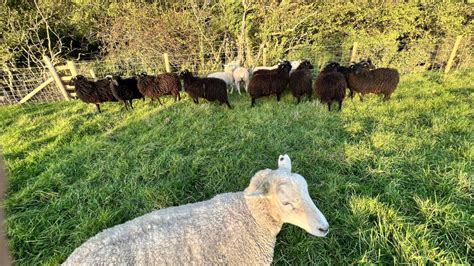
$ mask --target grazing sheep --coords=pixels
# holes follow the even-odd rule
[[[251,98],[251,106],[254,107],[256,99],[261,97],[275,94],[277,98],[277,101],[280,101],[281,94],[288,85],[289,77],[289,72],[291,69],[291,64],[287,61],[283,61],[276,70],[271,70],[265,74],[254,75],[250,81],[249,86],[249,91]]]
[[[307,60],[303,60],[298,67],[294,72],[290,72],[289,85],[290,88],[294,97],[297,98],[297,103],[299,103],[301,96],[306,94],[309,100],[311,99],[312,89],[312,76],[311,69],[313,69],[313,65]]]
[[[237,67],[233,72],[233,76],[235,84],[235,86],[240,96],[241,95],[240,88],[241,81],[245,83],[245,90],[248,94],[248,87],[250,79],[249,76],[249,70],[243,67]],[[233,88],[232,90],[230,93],[234,92],[233,91]]]
[[[224,65],[224,72],[215,72],[207,75],[207,77],[212,78],[217,78],[223,80],[226,84],[226,86],[231,88],[230,93],[233,93],[234,80],[233,76],[233,72],[237,67],[236,65],[232,64],[227,64],[229,65]],[[239,89],[239,93],[240,95],[240,91]]]
[[[220,194],[206,201],[158,210],[105,230],[91,238],[76,249],[62,265],[221,265],[268,265],[272,262],[276,238],[285,222],[298,226],[314,236],[325,237],[329,230],[329,223],[310,197],[306,181],[301,175],[291,172],[291,160],[285,155],[279,158],[279,168],[275,170],[267,169],[259,171],[253,176],[248,187],[242,192]]]
[[[160,101],[160,97],[167,95],[172,95],[176,101],[180,100],[180,96],[181,84],[179,77],[176,73],[167,73],[159,74],[155,76],[150,76],[143,72],[138,77],[138,84],[137,82],[138,89],[143,95],[151,98],[151,104],[153,104],[153,100],[156,98],[161,106],[162,102]]]
[[[353,92],[359,92],[361,101],[363,101],[363,96],[368,93],[383,94],[384,96],[384,101],[389,100],[393,92],[397,87],[399,82],[400,76],[397,70],[392,68],[381,68],[373,69],[373,66],[370,61],[364,61],[356,65],[353,72],[348,75],[348,85],[351,92],[351,97],[353,96]]]
[[[114,97],[118,100],[123,102],[126,110],[128,110],[128,104],[133,110],[133,102],[132,104],[133,99],[144,99],[143,95],[138,89],[137,84],[138,82],[136,78],[134,77],[124,79],[119,76],[109,76],[105,77],[111,82],[109,84]]]
[[[339,104],[339,110],[341,110],[343,100],[345,97],[347,85],[346,79],[342,73],[337,72],[338,67],[339,69],[339,64],[332,62],[327,65],[319,74],[316,79],[314,85],[314,89],[316,94],[320,99],[322,103],[327,103],[329,112],[331,109],[331,105],[333,101],[337,101]]]
[[[220,79],[214,78],[203,78],[195,77],[188,70],[184,70],[180,75],[184,82],[184,89],[197,105],[199,98],[203,98],[209,101],[219,101],[221,104],[226,103],[230,110],[232,108],[228,100],[227,90],[226,87],[226,83]]]
[[[99,113],[101,113],[100,104],[104,102],[111,101],[117,101],[112,92],[110,86],[110,81],[107,79],[103,79],[96,81],[90,81],[82,75],[77,75],[71,79],[70,84],[75,87],[75,91],[79,99],[86,103],[94,103]]]

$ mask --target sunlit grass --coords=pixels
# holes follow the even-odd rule
[[[465,72],[450,77],[442,83],[433,75],[405,76],[390,102],[384,104],[378,96],[367,97],[365,102],[345,100],[342,112],[327,112],[326,107],[315,101],[295,105],[295,100],[287,94],[279,104],[272,98],[258,100],[256,108],[250,108],[250,100],[245,96],[232,95],[230,100],[234,110],[210,103],[195,105],[187,98],[176,104],[169,98],[164,108],[137,101],[134,112],[125,112],[120,104],[104,104],[102,114],[96,114],[94,106],[76,101],[0,108],[0,141],[9,173],[10,187],[6,203],[8,235],[16,264],[56,264],[62,262],[74,248],[103,229],[126,221],[155,209],[208,199],[218,193],[244,190],[254,172],[267,167],[275,168],[277,155],[288,152],[293,161],[293,169],[307,178],[312,198],[328,219],[332,229],[327,238],[314,238],[295,226],[286,225],[279,236],[274,258],[276,263],[306,264],[395,263],[473,263],[474,212],[472,163],[474,154],[473,72]]]

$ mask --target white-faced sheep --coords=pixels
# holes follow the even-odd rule
[[[77,75],[71,79],[70,84],[75,87],[75,91],[79,99],[86,103],[91,103],[95,104],[97,109],[99,113],[101,113],[100,104],[104,102],[111,101],[117,101],[112,92],[110,86],[110,81],[107,79],[103,79],[96,81],[90,81],[82,75]]]
[[[116,99],[123,102],[126,110],[128,110],[128,104],[133,110],[133,99],[144,99],[143,95],[138,89],[137,84],[138,82],[136,78],[134,77],[124,79],[118,75],[114,76],[109,75],[109,76],[105,77],[110,81],[109,85],[113,94]]]
[[[251,106],[254,107],[256,99],[261,97],[275,94],[277,98],[277,101],[280,101],[281,94],[288,85],[289,77],[289,72],[291,68],[291,64],[287,61],[283,61],[276,70],[271,70],[266,74],[262,74],[254,75],[250,81],[249,86],[249,93],[251,97]]]
[[[389,100],[393,92],[397,87],[399,82],[400,76],[397,70],[392,68],[379,68],[371,70],[373,66],[370,61],[366,61],[355,65],[355,70],[348,74],[347,82],[348,80],[348,86],[351,92],[351,96],[353,96],[353,92],[359,92],[361,101],[363,101],[363,96],[368,93],[383,94],[384,96],[384,101]]]
[[[313,66],[308,60],[303,60],[295,71],[290,74],[289,86],[292,92],[293,96],[297,99],[297,103],[299,103],[302,96],[305,95],[310,99],[312,94],[312,72]]]
[[[172,95],[176,101],[180,100],[180,96],[181,84],[179,77],[176,73],[165,73],[154,76],[147,75],[146,73],[141,73],[138,77],[138,83],[137,85],[139,90],[143,95],[151,98],[151,102],[153,105],[153,100],[156,98],[161,106],[162,102],[160,101],[160,97],[167,95]]]
[[[209,101],[218,101],[222,104],[225,103],[231,110],[232,108],[229,102],[227,93],[226,84],[223,80],[215,78],[201,78],[193,76],[193,74],[187,70],[184,70],[180,75],[184,82],[184,89],[197,105],[199,102],[199,98],[203,98]]]
[[[230,87],[230,93],[234,92],[233,91],[234,81],[233,72],[236,68],[237,66],[233,64],[227,64],[229,65],[224,65],[224,72],[216,72],[208,74],[207,77],[211,78],[215,78],[223,80],[225,82],[227,87]],[[240,91],[239,89],[239,93],[240,95]]]
[[[316,79],[314,85],[314,89],[317,96],[318,96],[322,103],[327,103],[329,112],[331,109],[331,105],[333,101],[337,101],[339,104],[339,110],[341,110],[343,100],[345,97],[347,85],[346,79],[342,73],[336,72],[340,64],[333,62],[327,65],[319,74]]]
[[[288,155],[280,156],[279,168],[275,170],[267,169],[259,171],[253,176],[248,187],[242,192],[220,194],[209,200],[155,211],[120,225],[107,229],[93,237],[77,248],[62,265],[218,265],[268,265],[272,262],[276,238],[284,223],[289,223],[300,227],[313,235],[323,237],[327,235],[329,227],[327,220],[310,198],[306,181],[301,175],[291,172],[291,162]]]

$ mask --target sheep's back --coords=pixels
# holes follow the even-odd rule
[[[175,73],[165,73],[157,75],[158,89],[158,93],[160,96],[163,95],[174,95],[178,94],[181,89],[181,83],[177,74]]]
[[[204,86],[204,98],[211,101],[218,100],[223,100],[223,101],[227,100],[227,93],[226,84],[223,80],[216,78],[203,78]]]
[[[273,249],[276,238],[272,237],[262,241],[262,231],[257,225],[245,201],[243,192],[219,194],[211,200],[158,210],[103,231],[90,239],[75,250],[63,265],[131,264],[146,265],[191,264],[203,265],[210,264],[252,265],[257,264],[270,264],[273,257]]]
[[[156,93],[157,90],[158,92],[158,83],[155,76],[151,76],[147,75],[146,76],[142,76],[138,77],[138,79],[137,86],[140,93],[148,97],[155,97]]]
[[[348,76],[348,82],[349,88],[355,91],[363,93],[380,93],[391,94],[395,90],[398,85],[400,77],[398,72],[396,69],[388,68],[379,68],[377,69],[368,71],[368,72],[360,74],[350,73]]]
[[[249,92],[252,97],[266,96],[274,94],[282,93],[288,84],[289,78],[289,74],[285,71],[271,74],[264,74],[254,75],[250,81],[249,86]]]

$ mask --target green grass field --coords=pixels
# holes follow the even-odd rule
[[[0,141],[9,173],[10,186],[6,202],[8,234],[11,250],[18,265],[59,264],[81,243],[102,230],[156,209],[208,199],[219,193],[244,190],[255,171],[266,168],[276,168],[278,154],[288,153],[293,161],[293,170],[307,178],[311,196],[330,223],[330,232],[327,238],[315,238],[293,225],[285,225],[278,238],[274,259],[275,264],[348,264],[369,262],[374,263],[474,263],[474,191],[473,187],[474,127],[474,71],[454,74],[442,83],[434,74],[404,76],[391,101],[385,104],[376,96],[366,97],[365,102],[345,100],[342,112],[328,112],[326,107],[315,101],[295,105],[294,99],[288,93],[279,104],[272,98],[257,100],[257,108],[250,108],[249,97],[233,94],[230,99],[235,108],[230,111],[221,105],[205,103],[195,106],[188,97],[176,104],[169,97],[164,107],[151,107],[138,100],[134,112],[125,112],[119,104],[103,104],[103,114],[95,114],[95,107],[78,101],[0,108]]]

